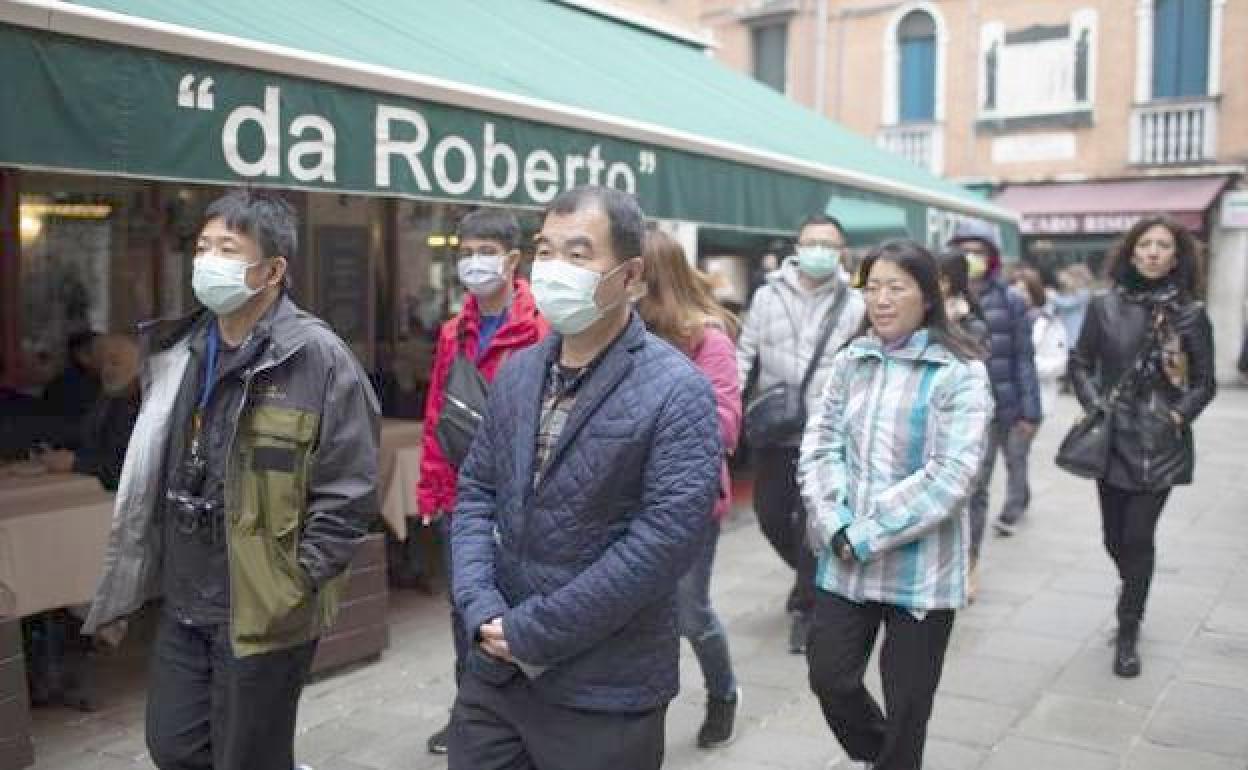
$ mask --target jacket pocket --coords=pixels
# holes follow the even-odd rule
[[[239,429],[240,463],[238,470],[240,493],[230,535],[231,601],[236,635],[244,641],[257,641],[312,631],[317,621],[318,601],[297,559],[301,526],[306,508],[308,469],[318,424],[317,414],[295,410],[259,406],[248,415]]]
[[[276,539],[291,540],[301,522],[306,503],[308,470],[313,442],[317,431],[318,419],[316,414],[295,410],[262,407],[253,411],[240,428],[240,445],[242,449],[240,476],[242,491],[238,521],[239,529],[245,533],[267,532]]]

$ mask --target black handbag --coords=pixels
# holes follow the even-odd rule
[[[452,465],[459,467],[467,456],[474,437],[482,422],[488,400],[489,384],[475,364],[463,354],[463,334],[461,329],[458,339],[458,349],[449,372],[444,390],[444,402],[438,417],[435,435],[442,452]]]
[[[803,432],[807,418],[806,395],[849,293],[849,287],[843,287],[833,306],[824,320],[813,355],[807,366],[800,387],[787,383],[779,383],[764,390],[747,401],[744,413],[744,432],[748,444],[753,447],[783,446]],[[752,382],[756,381],[760,362],[756,360],[751,378]],[[800,333],[790,314],[795,336]]]
[[[1141,373],[1153,351],[1153,344],[1148,344],[1138,355],[1131,369],[1122,376],[1105,401],[1077,421],[1069,431],[1060,444],[1055,463],[1061,468],[1079,477],[1094,480],[1104,478],[1107,472],[1113,432],[1114,414],[1120,397]]]

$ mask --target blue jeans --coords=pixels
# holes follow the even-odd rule
[[[719,523],[714,523],[709,527],[689,572],[677,583],[678,619],[680,632],[691,644],[703,673],[708,695],[721,700],[734,696],[737,687],[725,632],[711,605],[709,592],[713,563],[720,532]]]

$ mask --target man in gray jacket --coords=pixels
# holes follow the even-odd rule
[[[741,383],[751,383],[749,398],[781,383],[800,388],[823,333],[829,336],[815,367],[805,397],[807,415],[815,413],[836,352],[857,333],[864,315],[864,304],[858,292],[850,287],[841,262],[847,251],[843,226],[833,218],[815,214],[801,225],[796,256],[790,258],[755,293],[738,344],[738,364]],[[755,471],[754,506],[762,531],[782,559],[797,573],[786,607],[793,616],[789,646],[793,654],[804,653],[814,595],[815,557],[805,544],[806,515],[795,479],[801,435],[800,430],[767,446],[752,446]]]
[[[298,227],[293,207],[276,195],[239,189],[211,203],[196,245],[192,283],[195,294],[206,309],[184,320],[153,324],[144,329],[143,402],[124,464],[103,576],[84,629],[89,633],[113,627],[155,595],[164,598],[149,681],[146,737],[153,763],[162,770],[291,770],[297,702],[320,635],[334,617],[342,573],[377,512],[379,410],[366,376],[346,345],[322,322],[296,307],[285,292],[288,263],[296,252]]]

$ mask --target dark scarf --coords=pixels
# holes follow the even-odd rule
[[[1172,274],[1156,280],[1147,279],[1131,267],[1119,286],[1119,290],[1126,301],[1143,306],[1148,310],[1150,319],[1151,352],[1147,361],[1146,368],[1153,377],[1159,378],[1177,389],[1187,388],[1188,380],[1188,361],[1175,322],[1183,303],[1183,295]]]

